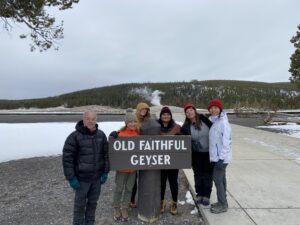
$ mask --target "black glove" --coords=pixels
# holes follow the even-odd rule
[[[220,159],[219,161],[215,163],[216,170],[217,169],[222,169],[223,167],[224,160],[222,160]]]
[[[118,138],[118,132],[114,131],[112,131],[109,136],[110,136],[116,139]]]

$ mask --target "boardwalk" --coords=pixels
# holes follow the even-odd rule
[[[217,215],[210,213],[209,207],[201,207],[200,209],[206,220],[207,224],[214,225],[230,225],[234,224],[243,225],[300,225],[300,146],[300,139],[290,137],[274,133],[236,125],[232,125],[233,135],[233,160],[228,169],[227,175],[228,181],[228,193],[229,209],[227,213]],[[186,170],[185,172],[189,180],[191,187],[194,188],[192,170]],[[216,202],[216,194],[214,189],[212,195],[212,202]]]

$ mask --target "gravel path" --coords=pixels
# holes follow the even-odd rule
[[[74,193],[64,178],[62,169],[61,156],[54,157],[42,157],[5,162],[0,164],[0,225],[16,225],[20,224],[25,225],[67,225],[72,223],[72,214]],[[114,186],[114,179],[115,173],[111,172],[107,183],[103,185],[96,213],[96,225],[125,224],[132,224],[136,225],[147,224],[137,219],[137,209],[130,210],[130,220],[127,222],[115,222],[112,218],[112,194]],[[151,224],[158,225],[199,225],[203,224],[199,214],[189,214],[194,208],[194,206],[186,203],[178,206],[179,214],[174,216],[167,212],[163,214],[160,220]],[[188,186],[184,174],[180,170],[179,181],[179,200],[184,201]],[[170,192],[168,189],[165,197],[170,198]]]

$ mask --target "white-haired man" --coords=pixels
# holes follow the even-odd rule
[[[106,182],[109,170],[108,147],[107,137],[98,127],[97,122],[97,113],[90,111],[86,111],[83,116],[83,120],[79,121],[76,126],[76,130],[69,135],[66,140],[63,149],[63,155],[62,159],[63,163],[64,174],[70,185],[75,191],[74,209],[73,220],[73,225],[93,225],[95,222],[95,213],[101,189],[101,185]]]

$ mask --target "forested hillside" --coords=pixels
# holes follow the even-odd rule
[[[150,104],[156,104],[181,106],[186,103],[193,103],[199,108],[206,108],[210,99],[215,98],[221,98],[226,108],[254,107],[264,109],[291,109],[300,108],[300,89],[290,83],[271,83],[240,81],[218,80],[204,81],[195,81],[188,82],[158,83],[132,83],[89,89],[47,98],[40,99],[20,100],[0,100],[0,109],[28,108],[33,107],[41,108],[61,106],[70,107],[88,105],[102,105],[116,107],[120,108],[135,107],[138,102],[144,101]]]

